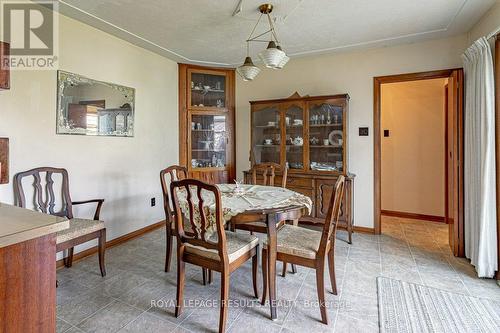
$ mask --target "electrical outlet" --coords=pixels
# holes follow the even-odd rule
[[[151,207],[154,207],[156,204],[156,200],[153,196],[153,198],[151,198]]]
[[[368,136],[369,134],[369,128],[367,127],[359,127],[359,136]]]

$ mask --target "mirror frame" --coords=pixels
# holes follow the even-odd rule
[[[124,137],[134,137],[135,109],[135,88],[125,86],[102,81],[96,80],[80,75],[60,70],[57,70],[57,101],[56,124],[56,134],[63,135],[76,135],[99,136]],[[132,126],[123,134],[98,133],[94,134],[83,132],[80,130],[74,130],[69,128],[66,117],[64,117],[62,102],[65,88],[72,84],[80,84],[85,83],[100,84],[123,93],[127,103],[131,105]]]

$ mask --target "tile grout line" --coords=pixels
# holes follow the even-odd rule
[[[333,325],[333,332],[337,331],[336,330],[336,327],[340,313],[340,309],[344,295],[344,284],[346,279],[347,271],[346,269],[349,258],[351,248],[349,245],[347,252],[346,259],[344,265],[344,272],[341,284],[339,300],[339,305],[336,311],[335,321]]]
[[[303,279],[297,293],[292,305],[292,306],[288,312],[285,316],[285,317],[282,324],[280,325],[282,328],[282,330],[286,327],[284,326],[290,314],[294,309],[296,306],[296,301],[301,291],[305,281],[310,272],[307,272],[307,273]],[[276,299],[277,301],[278,291],[276,287]],[[276,309],[276,313],[277,311],[279,309]],[[275,285],[276,285],[277,288],[277,282]],[[276,273],[278,273],[277,271]]]
[[[421,274],[419,266],[416,261],[415,256],[412,250],[406,233],[404,230],[403,226],[400,224],[400,228],[402,229],[408,249],[415,265],[417,273],[419,276],[421,283],[424,283],[422,284],[426,285],[421,275]]]
[[[446,261],[447,263],[452,269],[455,273],[462,284],[466,290],[469,296],[473,296],[471,292],[459,273],[451,263],[449,257],[450,256],[446,256]],[[433,236],[433,239],[439,247],[441,249],[440,243],[436,241],[435,236]],[[453,253],[450,254],[453,256]],[[448,232],[449,234],[449,231]]]

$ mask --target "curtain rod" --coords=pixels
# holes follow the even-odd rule
[[[494,31],[489,34],[488,33],[487,39],[491,39],[491,38],[495,37],[500,34],[500,26],[498,27],[494,30]]]

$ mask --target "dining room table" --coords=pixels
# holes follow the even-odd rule
[[[276,284],[276,271],[277,241],[278,225],[283,221],[296,223],[302,216],[310,214],[312,210],[312,201],[309,197],[285,188],[269,186],[241,184],[216,184],[221,194],[221,199],[224,223],[234,229],[235,225],[240,224],[260,222],[265,224],[267,233],[268,257],[267,266],[269,304],[271,317],[273,320],[277,319]],[[211,211],[215,211],[215,199],[208,196],[203,198],[204,204]],[[189,210],[183,203],[187,204],[187,200],[182,200],[182,194],[179,198],[181,202],[181,209],[183,213]],[[209,221],[215,219],[208,218]],[[215,230],[214,226],[211,230]]]

